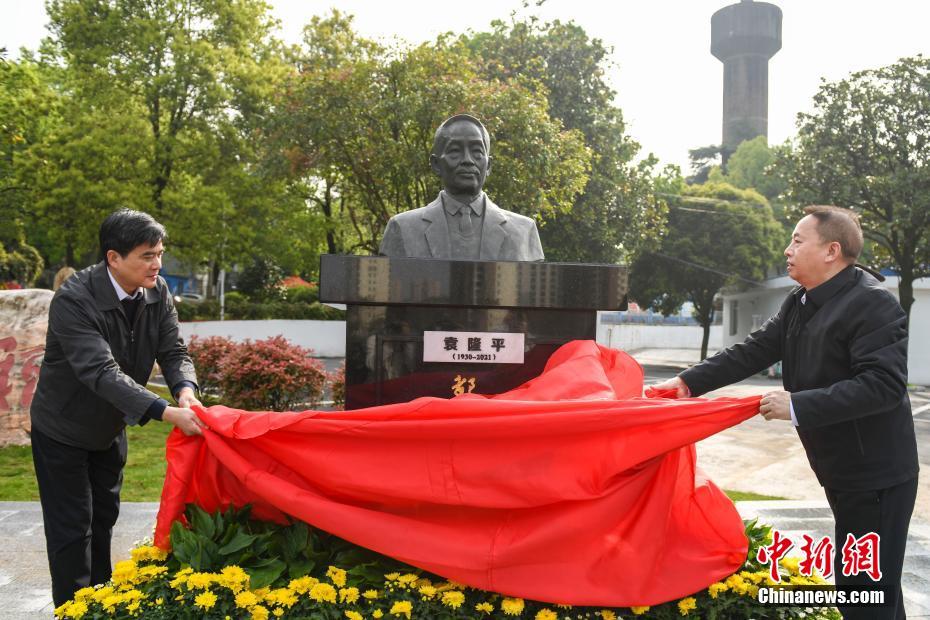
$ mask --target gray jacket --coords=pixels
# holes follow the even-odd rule
[[[179,332],[177,315],[166,282],[160,276],[154,288],[144,290],[143,302],[137,311],[134,324],[130,326],[106,269],[103,261],[77,273],[66,281],[55,294],[51,302],[45,354],[31,408],[32,427],[62,443],[89,450],[106,449],[128,424],[143,424],[149,420],[145,412],[160,397],[145,389],[156,359],[170,387],[186,381],[196,384],[195,370]]]
[[[441,198],[437,198],[427,206],[401,213],[392,217],[385,230],[379,252],[383,255],[397,257],[438,258],[452,259],[449,233]],[[481,241],[480,260],[543,261],[544,256],[535,222],[531,218],[501,209],[488,198],[485,202],[486,206]]]

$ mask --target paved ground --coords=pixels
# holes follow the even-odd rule
[[[758,517],[796,539],[805,533],[815,537],[832,535],[833,520],[819,486],[811,473],[795,433],[789,424],[754,418],[698,444],[699,463],[718,485],[727,489],[751,491],[788,498],[787,501],[739,502],[737,506],[744,518]],[[0,502],[0,620],[50,619],[52,608],[39,504],[27,502]],[[918,504],[911,527],[903,582],[909,618],[930,618],[930,490],[925,477],[918,490]],[[137,542],[151,535],[157,505],[152,503],[125,503],[114,536],[114,562],[128,557],[128,550]],[[679,367],[696,361],[696,352],[689,350],[633,353],[647,368],[647,384],[673,376]],[[930,466],[930,390],[916,389],[912,392],[922,466]],[[780,382],[759,377],[710,395],[748,395],[780,388]],[[329,360],[327,366],[338,366],[338,361]]]

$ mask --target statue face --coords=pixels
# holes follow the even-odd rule
[[[490,169],[491,159],[486,150],[479,127],[469,121],[461,120],[453,123],[446,128],[447,140],[441,153],[430,155],[431,168],[440,176],[444,189],[453,194],[476,195],[481,191]]]

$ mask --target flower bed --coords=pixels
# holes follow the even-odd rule
[[[248,508],[209,515],[193,505],[185,512],[190,528],[176,522],[171,532],[172,554],[151,546],[133,548],[130,560],[118,563],[108,584],[78,591],[73,599],[54,611],[61,619],[144,618],[159,619],[257,619],[280,618],[320,620],[384,618],[413,620],[496,619],[524,618],[537,620],[643,618],[666,619],[687,617],[708,619],[785,618],[840,619],[837,610],[763,607],[755,601],[759,586],[772,584],[768,569],[754,560],[759,546],[770,541],[770,529],[749,521],[746,531],[751,543],[744,569],[686,598],[656,606],[615,609],[564,606],[520,599],[466,587],[384,557],[298,522],[286,526],[251,520]],[[783,583],[802,585],[823,584],[823,579],[800,576],[796,561],[782,562]]]
[[[313,351],[291,343],[279,335],[262,340],[237,343],[227,338],[216,336],[203,339],[193,336],[188,348],[201,380],[200,388],[207,393],[213,393],[227,406],[256,410],[283,411],[299,406],[316,407],[320,402],[328,376],[322,363],[311,357]]]

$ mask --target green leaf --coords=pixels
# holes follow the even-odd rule
[[[300,553],[306,548],[309,534],[309,529],[307,525],[301,522],[296,522],[282,530],[283,539],[282,544],[282,550],[285,559],[297,558]]]
[[[214,522],[210,515],[198,506],[194,504],[188,504],[188,517],[191,524],[192,531],[208,538],[212,538],[216,532]]]
[[[298,578],[305,575],[309,575],[316,565],[316,563],[312,560],[303,558],[294,560],[288,563],[287,569],[289,578]]]
[[[253,589],[259,589],[263,587],[270,586],[284,571],[286,567],[284,562],[276,559],[272,559],[263,566],[246,569],[249,573],[251,578],[249,586]]]
[[[259,538],[258,536],[246,534],[240,531],[237,531],[234,537],[228,542],[217,550],[220,555],[230,555],[239,551],[251,545],[255,540]]]

